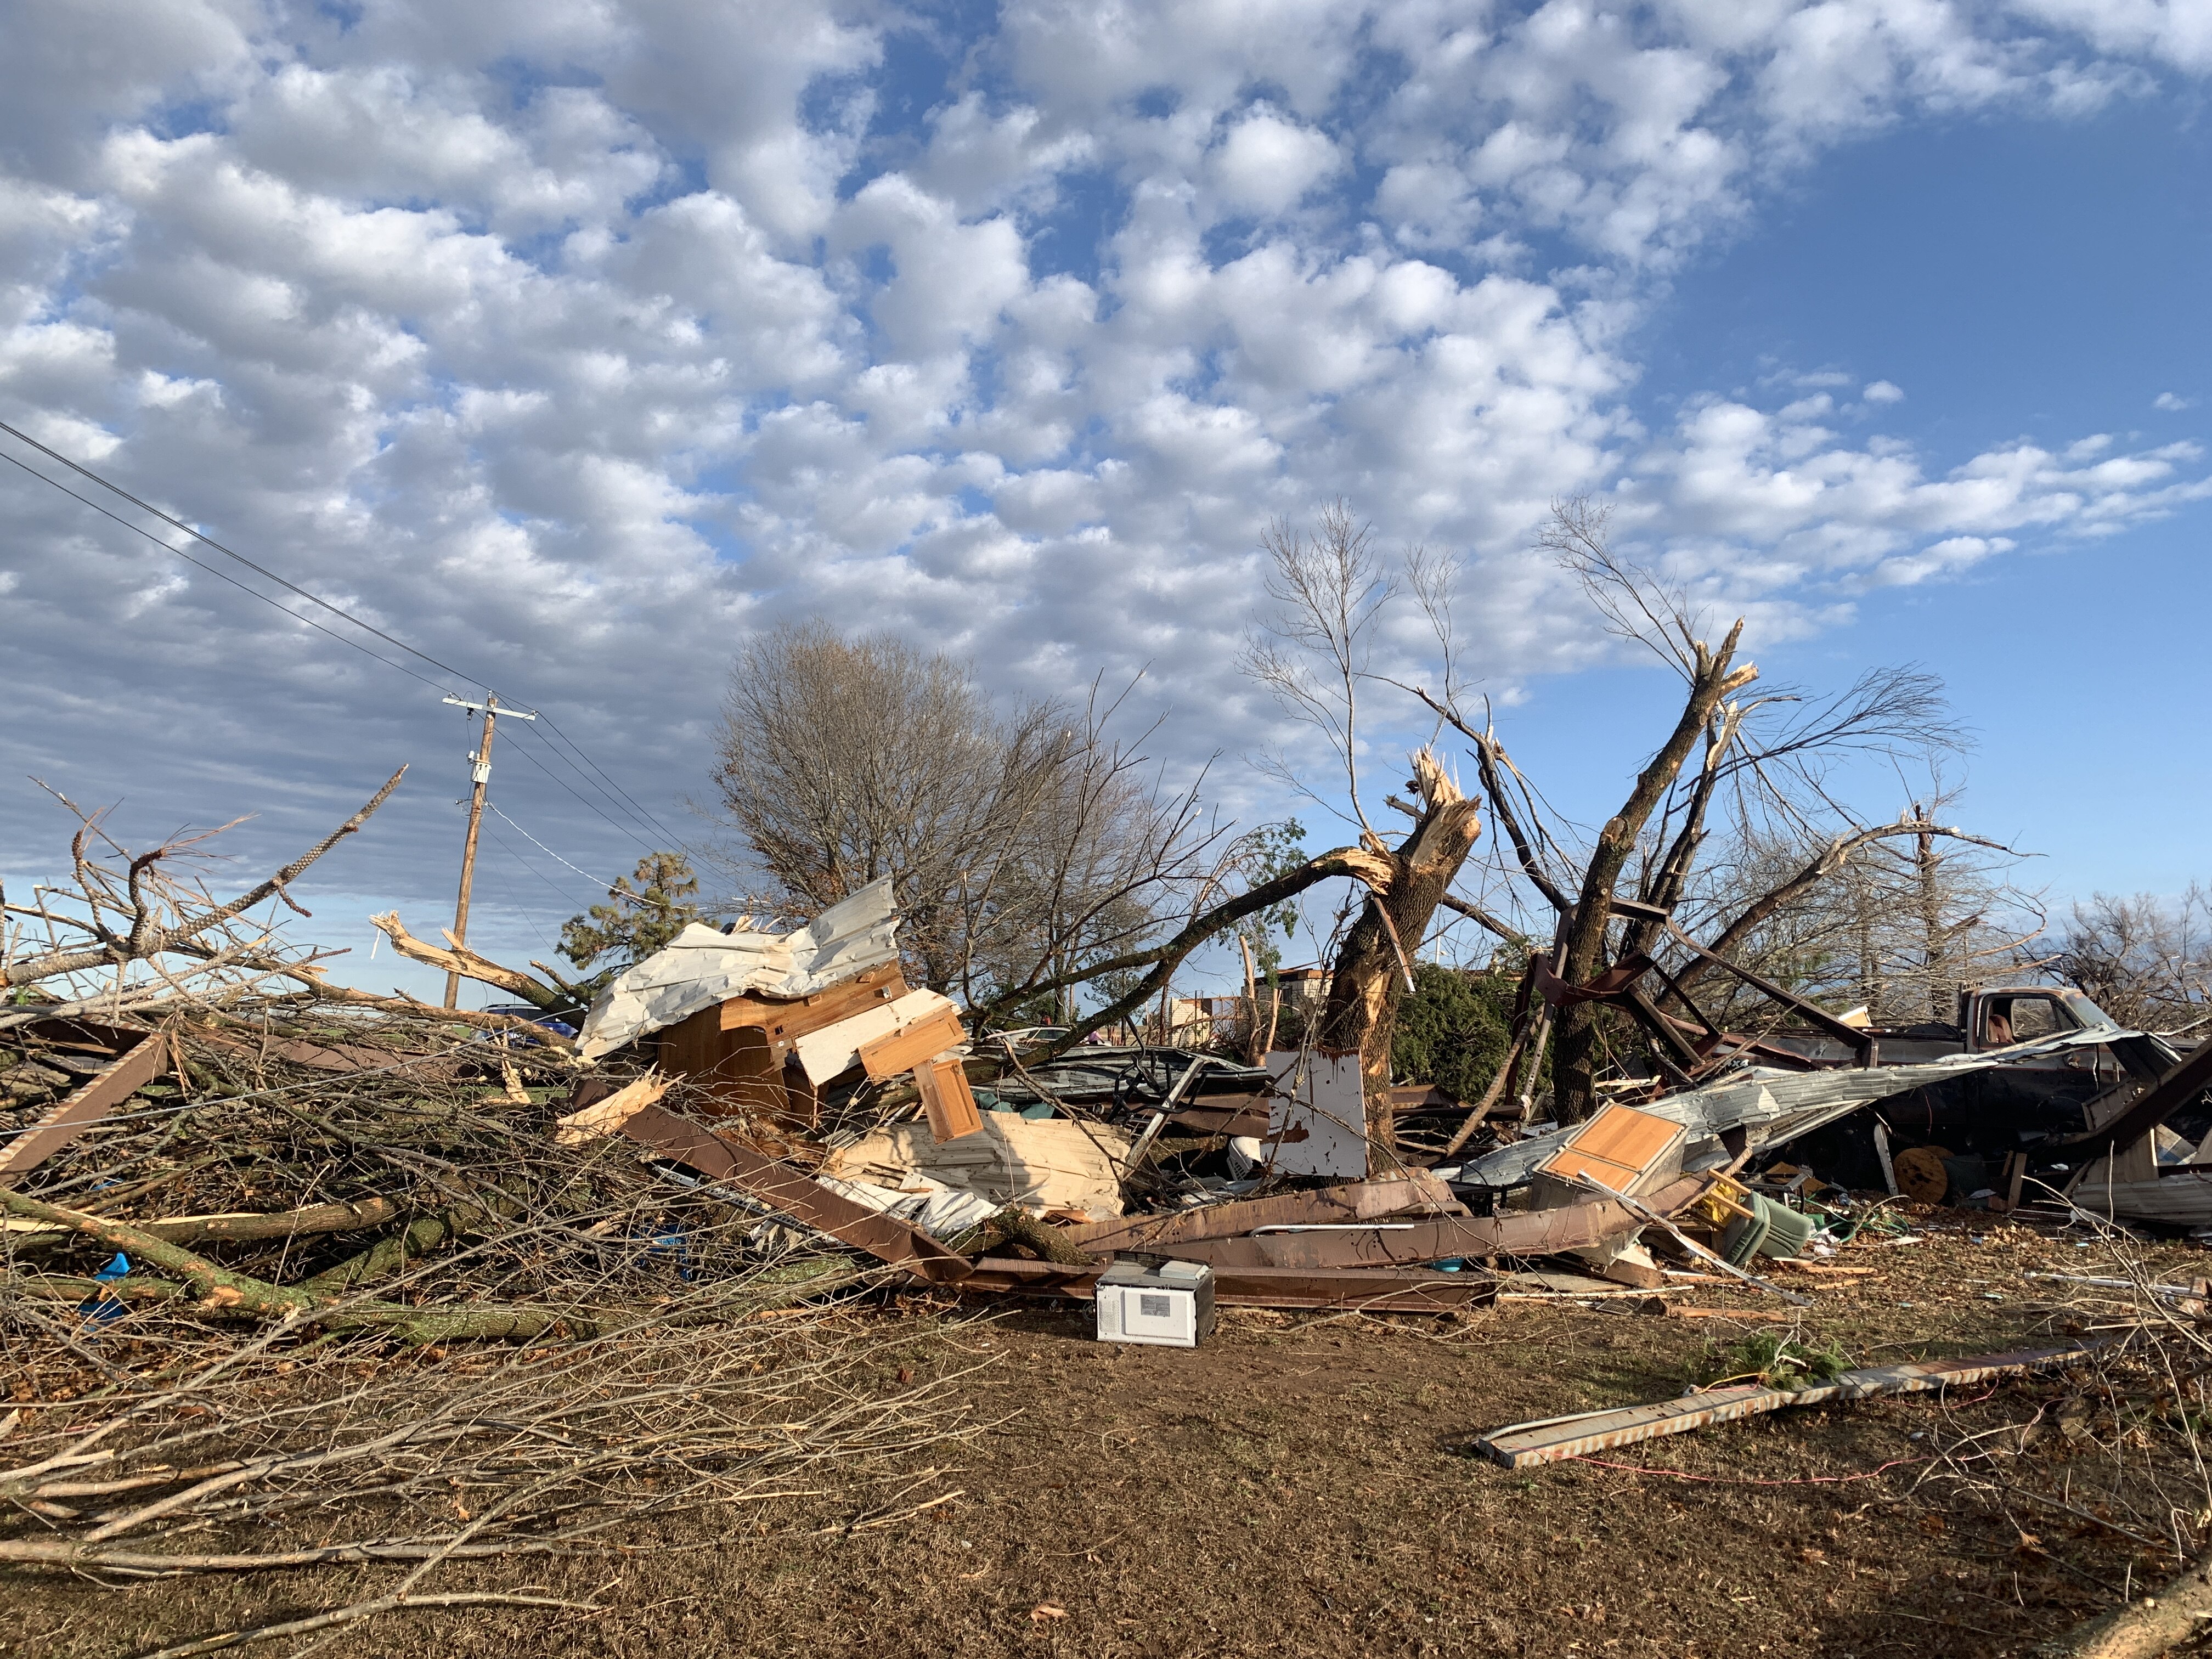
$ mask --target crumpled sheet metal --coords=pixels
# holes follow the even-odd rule
[[[1636,1109],[1685,1125],[1690,1138],[1684,1161],[1692,1165],[1726,1129],[1746,1127],[1754,1150],[1800,1136],[1863,1106],[2002,1064],[2075,1047],[2106,1042],[2136,1033],[2101,1027],[1982,1054],[1961,1054],[1924,1064],[1800,1073],[1777,1068],[1753,1067],[1734,1073],[1723,1081],[1640,1105]],[[1502,1188],[1520,1185],[1571,1135],[1571,1127],[1504,1147],[1462,1166],[1455,1181]]]
[[[749,992],[789,998],[805,997],[896,957],[898,915],[887,876],[822,913],[811,926],[783,935],[754,932],[724,933],[708,925],[693,923],[658,953],[625,971],[593,1002],[580,1037],[580,1052],[586,1060],[596,1059],[643,1035],[675,1024],[696,1012]]]

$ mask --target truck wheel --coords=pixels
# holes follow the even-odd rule
[[[1934,1206],[1942,1206],[1950,1193],[1951,1177],[1946,1163],[1954,1155],[1941,1146],[1916,1146],[1897,1153],[1892,1161],[1899,1188],[1911,1200]]]

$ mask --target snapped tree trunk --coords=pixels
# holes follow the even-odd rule
[[[1396,1014],[1410,965],[1440,903],[1480,834],[1478,804],[1464,797],[1429,749],[1414,755],[1412,785],[1423,806],[1414,828],[1390,857],[1395,869],[1385,892],[1370,895],[1336,956],[1319,1035],[1320,1047],[1360,1055],[1371,1164],[1395,1165],[1395,1119],[1390,1103],[1391,1053]]]
[[[1653,811],[1666,796],[1722,699],[1757,675],[1752,665],[1733,671],[1730,665],[1743,624],[1739,619],[1717,652],[1698,641],[1688,696],[1674,732],[1639,775],[1627,801],[1601,832],[1586,869],[1579,896],[1567,919],[1565,965],[1561,976],[1573,985],[1588,982],[1606,967],[1607,930],[1613,891]],[[1588,1115],[1595,1103],[1595,1075],[1599,1048],[1597,1004],[1578,1003],[1560,1007],[1557,1018],[1553,1076],[1559,1121],[1576,1121]]]

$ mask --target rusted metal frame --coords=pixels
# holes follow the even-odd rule
[[[1830,1036],[1850,1047],[1863,1068],[1876,1065],[1876,1041],[1870,1032],[1845,1024],[1815,1004],[1768,979],[1711,951],[1692,939],[1668,917],[1665,925],[1671,936],[1701,958],[1726,971],[1798,1014]]]
[[[1686,1087],[1694,1082],[1694,1073],[1703,1066],[1705,1059],[1659,1011],[1647,994],[1633,987],[1620,994],[1621,1004],[1652,1036],[1674,1056],[1679,1079]]]
[[[1510,1469],[1573,1458],[1784,1408],[1928,1390],[2081,1363],[2094,1350],[2081,1346],[1869,1368],[1847,1372],[1829,1382],[1793,1390],[1746,1384],[1643,1406],[1584,1413],[1513,1425],[1477,1438],[1474,1448]]]
[[[0,1153],[0,1186],[10,1186],[107,1116],[112,1109],[171,1067],[171,1045],[165,1033],[144,1035],[84,1085],[21,1132]]]
[[[1444,1314],[1461,1308],[1487,1304],[1495,1296],[1495,1283],[1481,1274],[1389,1271],[1350,1271],[1250,1267],[1217,1270],[1213,1280],[1216,1304],[1303,1310]],[[1091,1300],[1101,1268],[1082,1268],[1008,1258],[986,1257],[954,1288],[963,1293],[980,1291]]]
[[[621,1133],[650,1149],[677,1159],[705,1176],[738,1188],[769,1208],[933,1282],[955,1283],[969,1273],[971,1263],[921,1229],[843,1197],[787,1164],[764,1157],[659,1106],[648,1104],[632,1114],[618,1127]]]
[[[2047,1142],[2035,1149],[2036,1162],[2045,1163],[2055,1152],[2077,1152],[2084,1147],[2100,1146],[2115,1153],[2142,1138],[2191,1102],[2212,1083],[2212,1042],[2206,1042],[2166,1073],[2110,1123],[2064,1140]],[[2079,1163],[2078,1157],[2063,1160]]]
[[[1705,1042],[1699,1050],[1701,1054],[1709,1056],[1713,1048],[1729,1039],[1730,1035],[1719,1027],[1694,1000],[1676,978],[1662,964],[1654,959],[1651,970],[1657,975],[1671,995],[1693,1015],[1705,1035]]]
[[[1149,1253],[1210,1263],[1218,1271],[1261,1267],[1315,1270],[1405,1268],[1443,1259],[1499,1255],[1543,1255],[1592,1247],[1643,1228],[1646,1220],[1623,1204],[1607,1200],[1487,1218],[1449,1218],[1161,1243],[1142,1246]],[[1654,1213],[1667,1214],[1694,1199],[1708,1183],[1704,1176],[1686,1176],[1651,1195],[1647,1206]]]
[[[1615,897],[1609,904],[1613,913],[1659,923],[1670,937],[1700,958],[1719,967],[1787,1008],[1797,1012],[1823,1031],[1850,1046],[1863,1067],[1875,1064],[1875,1039],[1868,1031],[1845,1024],[1827,1012],[1784,987],[1707,949],[1680,927],[1667,908]],[[1692,1004],[1688,1004],[1710,1030],[1712,1023]],[[1670,978],[1669,988],[1687,1004],[1688,1000]]]
[[[1650,957],[1639,953],[1621,960],[1585,984],[1576,984],[1563,979],[1551,965],[1540,957],[1532,961],[1531,970],[1537,988],[1546,1001],[1556,1007],[1586,1002],[1614,1000],[1653,965]]]
[[[1202,1239],[1241,1237],[1261,1226],[1356,1222],[1412,1212],[1463,1215],[1467,1212],[1443,1181],[1424,1170],[1399,1178],[1347,1183],[1316,1190],[1211,1206],[1162,1215],[1133,1217],[1064,1228],[1060,1235],[1085,1251],[1148,1250],[1167,1244]]]

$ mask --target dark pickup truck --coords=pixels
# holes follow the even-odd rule
[[[2075,1031],[2112,1030],[2112,1042],[2081,1044],[2057,1053],[2023,1055],[1945,1083],[1896,1096],[1800,1139],[1790,1153],[1826,1179],[1855,1188],[1879,1188],[1884,1182],[1872,1129],[1878,1121],[1893,1152],[1926,1146],[1995,1168],[2006,1156],[2080,1136],[2091,1127],[2084,1110],[2090,1101],[2134,1079],[2146,1085],[2168,1073],[2181,1054],[2162,1037],[2127,1033],[2081,992],[2048,986],[1973,987],[1960,992],[1958,1021],[1872,1031],[1876,1065],[1919,1064],[1964,1052],[1991,1053]],[[1777,1033],[1764,1041],[1819,1062],[1850,1063],[1849,1051],[1832,1037]],[[2162,1131],[2195,1145],[2212,1127],[2212,1115],[2199,1103],[2167,1118]]]

